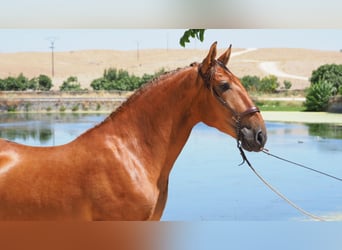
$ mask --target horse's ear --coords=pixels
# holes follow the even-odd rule
[[[230,44],[229,48],[218,58],[218,61],[222,62],[225,65],[227,65],[228,62],[231,54],[231,49],[232,45]]]
[[[210,68],[215,60],[216,54],[217,54],[216,50],[217,42],[214,42],[211,46],[208,54],[205,59],[204,59],[202,63],[201,70],[202,73],[206,73]]]

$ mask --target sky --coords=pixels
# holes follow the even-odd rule
[[[117,0],[60,0],[56,1],[40,0],[12,0],[1,3],[0,28],[0,53],[27,51],[49,51],[53,39],[55,51],[65,51],[93,49],[129,50],[158,48],[165,49],[181,48],[178,41],[186,28],[207,28],[204,42],[193,40],[186,48],[208,49],[214,41],[218,41],[218,47],[225,47],[232,43],[234,48],[302,48],[328,50],[342,50],[342,2],[338,0],[239,0],[134,0],[127,1]]]
[[[151,49],[182,49],[178,41],[186,29],[0,29],[0,53],[24,52],[25,51],[42,52],[51,51],[51,42],[54,41],[54,51],[69,51],[95,49],[124,50]],[[205,32],[205,38],[203,43],[193,38],[190,44],[186,44],[186,48],[193,49],[208,49],[214,41],[218,41],[218,48],[225,48],[231,44],[236,48],[301,48],[338,51],[342,50],[342,29],[207,29]]]

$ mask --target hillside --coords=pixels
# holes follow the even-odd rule
[[[55,75],[53,79],[54,89],[57,89],[68,76],[77,76],[83,87],[90,88],[89,86],[92,80],[102,76],[104,70],[110,67],[122,68],[137,75],[141,75],[145,73],[153,73],[162,68],[169,70],[186,66],[195,61],[201,61],[208,51],[204,50],[190,50],[186,49],[172,50],[151,50],[129,51],[97,50],[74,51],[64,52],[56,52],[54,57],[55,65]],[[323,64],[332,63],[342,64],[342,53],[331,51],[324,51],[300,49],[233,49],[233,54],[229,66],[230,70],[239,77],[246,75],[256,75],[261,77],[270,74],[275,74],[281,82],[285,79],[292,81],[292,89],[302,89],[309,85],[308,78],[311,74],[312,70]],[[51,76],[51,52],[24,52],[22,53],[0,53],[0,78],[4,78],[8,76],[15,76],[21,73],[29,77],[34,77],[40,74],[45,74]]]

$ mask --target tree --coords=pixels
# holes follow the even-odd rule
[[[115,90],[130,91],[134,90],[138,88],[143,84],[158,76],[163,73],[165,73],[163,69],[154,74],[155,75],[144,74],[142,78],[134,75],[130,75],[126,70],[120,69],[118,70],[114,68],[109,69],[104,71],[103,77],[96,79],[92,81],[91,86],[94,90]]]
[[[307,111],[324,111],[327,109],[329,100],[330,98],[333,94],[333,90],[334,88],[332,84],[326,81],[321,80],[316,83],[311,85],[306,96],[306,101],[304,102],[304,106],[305,106]]]
[[[260,78],[257,76],[253,76],[247,75],[243,77],[242,76],[241,81],[242,85],[246,88],[247,91],[257,91],[259,89],[260,85]]]
[[[29,85],[29,81],[27,77],[25,77],[22,73],[15,77],[10,76],[0,81],[0,90],[11,91],[20,91],[27,90]]]
[[[78,78],[75,76],[69,76],[66,81],[64,81],[62,85],[60,87],[60,91],[81,91],[85,89],[82,89],[80,83],[78,82]]]
[[[260,86],[258,90],[265,93],[274,93],[279,86],[278,80],[276,76],[272,75],[270,75],[261,79],[260,84]]]
[[[107,82],[107,80],[103,77],[101,78],[99,78],[92,81],[90,85],[94,90],[102,90],[106,88],[104,87]]]
[[[311,78],[310,79],[311,85],[313,85],[319,82],[323,81],[327,82],[331,84],[333,88],[333,92],[334,96],[339,90],[339,89],[342,85],[342,64],[336,65],[338,64],[324,64],[326,65],[322,65],[312,72]]]
[[[47,91],[48,91],[53,87],[51,78],[45,75],[39,75],[37,79],[38,85],[38,90]]]
[[[185,46],[186,43],[190,43],[190,37],[193,38],[195,38],[203,42],[204,38],[205,29],[189,29],[185,31],[182,37],[181,37],[179,42],[182,47],[186,47]]]
[[[33,90],[37,90],[38,88],[38,82],[37,78],[33,78],[29,80],[27,84],[28,84],[27,87],[29,89]]]
[[[28,85],[29,81],[27,77],[26,77],[21,73],[15,80],[16,84],[16,88],[14,89],[17,90],[22,91],[27,89],[28,87]]]
[[[113,81],[117,80],[117,77],[118,73],[116,68],[110,68],[107,70],[106,68],[103,75],[103,79],[104,78],[109,81]]]

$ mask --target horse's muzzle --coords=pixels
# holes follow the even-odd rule
[[[240,132],[241,136],[241,144],[244,149],[248,151],[251,151],[258,152],[262,150],[265,144],[267,139],[266,132],[261,129],[262,128],[255,129],[251,129],[244,127],[246,128],[242,128]]]

